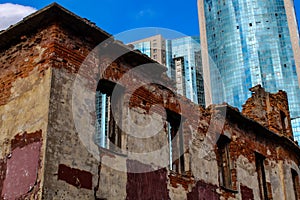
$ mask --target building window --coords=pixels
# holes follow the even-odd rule
[[[185,160],[184,155],[184,146],[183,135],[182,126],[180,125],[181,121],[181,117],[180,115],[170,111],[167,111],[167,129],[169,144],[169,160],[170,170],[174,171],[181,174],[185,173],[185,168],[184,164]]]
[[[286,129],[287,125],[286,127],[287,119],[287,118],[284,112],[280,110],[280,116],[282,129],[282,133],[285,133],[286,131]]]
[[[118,108],[117,103],[119,102],[112,102],[111,98],[111,94],[115,85],[114,83],[107,81],[99,81],[98,87],[96,93],[96,134],[95,136],[96,144],[103,148],[111,149],[112,150],[116,150],[121,147],[121,131],[115,120],[116,115],[121,115],[121,109],[114,109],[114,114],[112,111],[112,105]]]
[[[229,149],[230,145],[230,139],[227,137],[223,135],[221,135],[217,143],[218,151],[218,157],[219,157],[218,161],[219,171],[220,185],[228,189],[232,189],[232,181],[231,166],[231,162]]]
[[[265,157],[262,155],[258,153],[255,153],[256,165],[257,176],[258,178],[260,192],[261,198],[263,200],[267,200],[268,198],[268,194],[266,178],[265,173],[264,165]]]
[[[299,184],[299,177],[297,172],[293,169],[291,169],[292,179],[293,183],[293,187],[295,196],[295,200],[296,199],[300,198],[299,189],[300,189]]]

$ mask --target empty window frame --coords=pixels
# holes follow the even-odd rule
[[[97,145],[103,148],[112,149],[116,150],[116,146],[117,147],[121,148],[121,131],[115,120],[116,115],[121,116],[121,109],[114,109],[115,112],[113,114],[112,106],[119,107],[115,104],[119,103],[117,101],[111,102],[111,93],[115,85],[114,83],[107,81],[99,81],[98,87],[96,93],[96,120],[97,118],[96,125],[96,133],[95,138]]]
[[[299,177],[297,172],[293,169],[291,169],[291,173],[292,177],[293,186],[295,197],[296,200],[300,198],[299,189],[300,189],[299,186]]]
[[[183,133],[181,123],[181,116],[178,114],[168,111],[167,112],[167,129],[169,144],[169,160],[170,170],[174,171],[178,173],[183,173],[185,172],[184,159],[185,161],[184,154],[184,148]]]
[[[218,163],[219,171],[220,185],[225,188],[230,189],[232,189],[232,180],[231,165],[231,161],[229,149],[230,145],[230,139],[227,137],[223,135],[221,135],[217,143],[218,151],[218,156],[219,158]]]
[[[287,118],[284,112],[280,110],[280,116],[282,129],[282,133],[285,133],[286,132],[287,124]]]
[[[263,200],[268,200],[268,194],[266,178],[265,171],[264,163],[265,161],[265,157],[262,155],[258,153],[255,153],[256,165],[257,176],[259,185],[260,192],[261,198]]]

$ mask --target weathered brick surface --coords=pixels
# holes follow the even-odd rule
[[[191,175],[189,174],[186,175],[178,174],[175,172],[171,172],[169,175],[169,181],[171,186],[175,188],[176,188],[180,186],[181,186],[187,191],[189,187],[190,186],[194,184],[195,182],[195,181]]]
[[[50,60],[48,59],[51,55],[51,49],[49,48],[52,42],[48,34],[51,33],[51,29],[45,29],[37,32],[37,34],[25,36],[22,37],[21,41],[17,45],[13,46],[8,49],[0,49],[0,67],[1,71],[0,78],[0,105],[3,105],[13,98],[19,94],[14,93],[14,94],[11,93],[14,82],[18,79],[23,79],[30,76],[35,69],[42,79],[46,69],[50,66],[49,64]],[[32,86],[22,87],[22,93],[32,89]]]
[[[287,93],[283,91],[279,91],[278,93],[274,94],[267,92],[259,85],[249,89],[252,93],[252,97],[248,99],[244,105],[243,104],[243,109],[242,114],[258,122],[262,125],[266,127],[276,133],[284,135],[293,139],[292,129],[291,127],[289,110],[288,106]],[[283,119],[281,115],[285,115],[286,119]]]
[[[1,191],[2,197],[13,199],[18,199],[41,198],[43,181],[44,177],[42,173],[44,168],[45,138],[47,127],[50,84],[50,77],[51,71],[49,67],[51,62],[48,58],[52,55],[48,46],[51,42],[51,38],[48,37],[48,31],[44,29],[39,29],[28,34],[24,34],[13,42],[15,44],[4,48],[1,44],[0,51],[0,127],[1,132],[0,137],[0,147],[1,167]],[[28,161],[23,163],[22,158],[27,158]],[[37,142],[38,147],[32,145]],[[26,153],[31,152],[32,156]],[[11,162],[7,159],[11,157]]]

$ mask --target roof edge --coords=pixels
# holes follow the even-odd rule
[[[247,124],[254,125],[249,127],[256,127],[256,129],[261,130],[261,131],[266,138],[272,138],[276,140],[277,141],[282,141],[282,144],[287,146],[290,147],[298,156],[300,160],[300,148],[295,141],[294,141],[290,138],[283,136],[279,135],[276,133],[263,126],[256,121],[245,116],[236,108],[227,104],[221,106],[226,106],[226,119],[228,116],[228,114],[230,114],[235,117],[239,117],[241,121],[242,120],[248,122]],[[258,133],[254,131],[256,135]]]
[[[30,34],[36,31],[37,29],[45,27],[56,21],[62,23],[66,26],[73,28],[80,32],[80,31],[86,35],[92,35],[94,36],[98,34],[99,38],[92,38],[98,43],[100,37],[101,38],[109,38],[113,36],[105,31],[96,26],[96,24],[71,12],[60,5],[58,3],[54,2],[43,8],[25,17],[17,23],[0,32],[0,50],[4,49],[16,42],[20,41],[20,36]],[[67,23],[69,21],[73,21],[72,26]],[[89,31],[85,30],[89,28]]]

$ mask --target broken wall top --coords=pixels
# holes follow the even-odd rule
[[[291,126],[289,109],[288,105],[288,101],[287,92],[280,90],[274,94],[267,92],[260,86],[262,85],[258,85],[249,89],[252,93],[252,95],[246,102],[243,106],[242,114],[256,121],[263,126],[280,135],[282,135],[293,139],[293,135]]]

